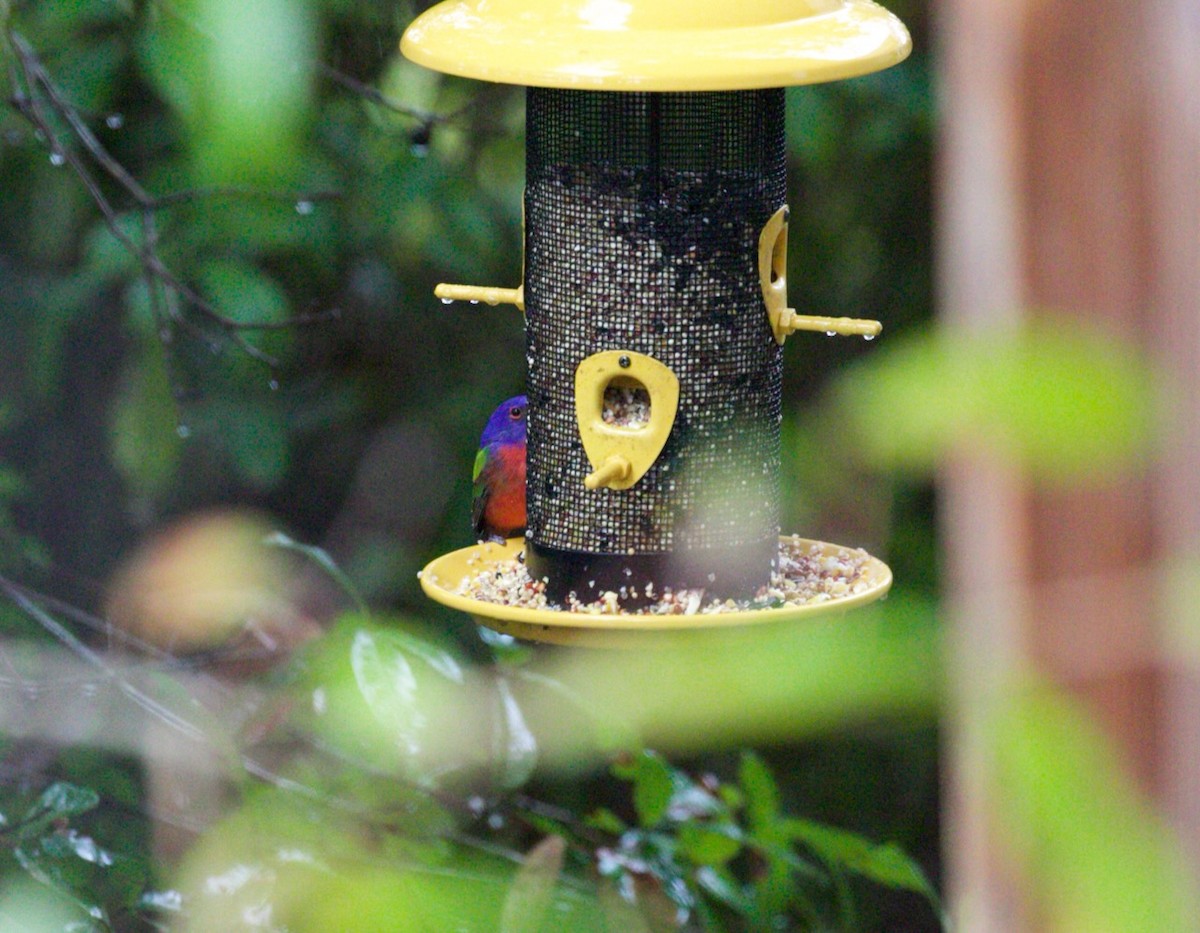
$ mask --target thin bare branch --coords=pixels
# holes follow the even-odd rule
[[[367,84],[325,63],[315,62],[314,69],[317,73],[328,80],[384,108],[428,126],[448,120],[450,115],[442,115],[404,104],[388,96],[375,86]]]

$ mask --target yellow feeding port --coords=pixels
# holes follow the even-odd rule
[[[543,87],[643,91],[694,91],[739,90],[817,83],[861,75],[889,67],[907,57],[912,46],[908,31],[895,16],[871,0],[504,0],[446,0],[417,17],[404,34],[400,48],[409,59],[437,71],[494,82]]]
[[[593,471],[584,481],[588,490],[603,487],[619,490],[631,488],[645,475],[663,450],[675,420],[679,397],[679,382],[669,368],[651,357],[628,350],[613,350],[593,354],[579,364],[575,377],[576,414],[582,442]]]

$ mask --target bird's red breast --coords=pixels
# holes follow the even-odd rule
[[[482,525],[502,536],[522,531],[526,524],[526,453],[524,444],[496,444],[488,450],[487,461],[482,478],[486,481],[487,495],[482,517]]]

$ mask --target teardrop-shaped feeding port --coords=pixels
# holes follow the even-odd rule
[[[587,489],[630,489],[645,475],[662,451],[671,432],[679,403],[679,382],[670,369],[650,356],[630,350],[608,350],[594,354],[581,361],[575,372],[576,417],[585,454],[592,470],[583,480]]]

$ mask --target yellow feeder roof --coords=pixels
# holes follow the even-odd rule
[[[417,17],[404,34],[400,48],[406,57],[433,70],[493,82],[545,87],[637,91],[694,91],[739,90],[816,83],[863,75],[901,62],[911,51],[911,38],[901,21],[871,0],[592,0],[446,0]]]

